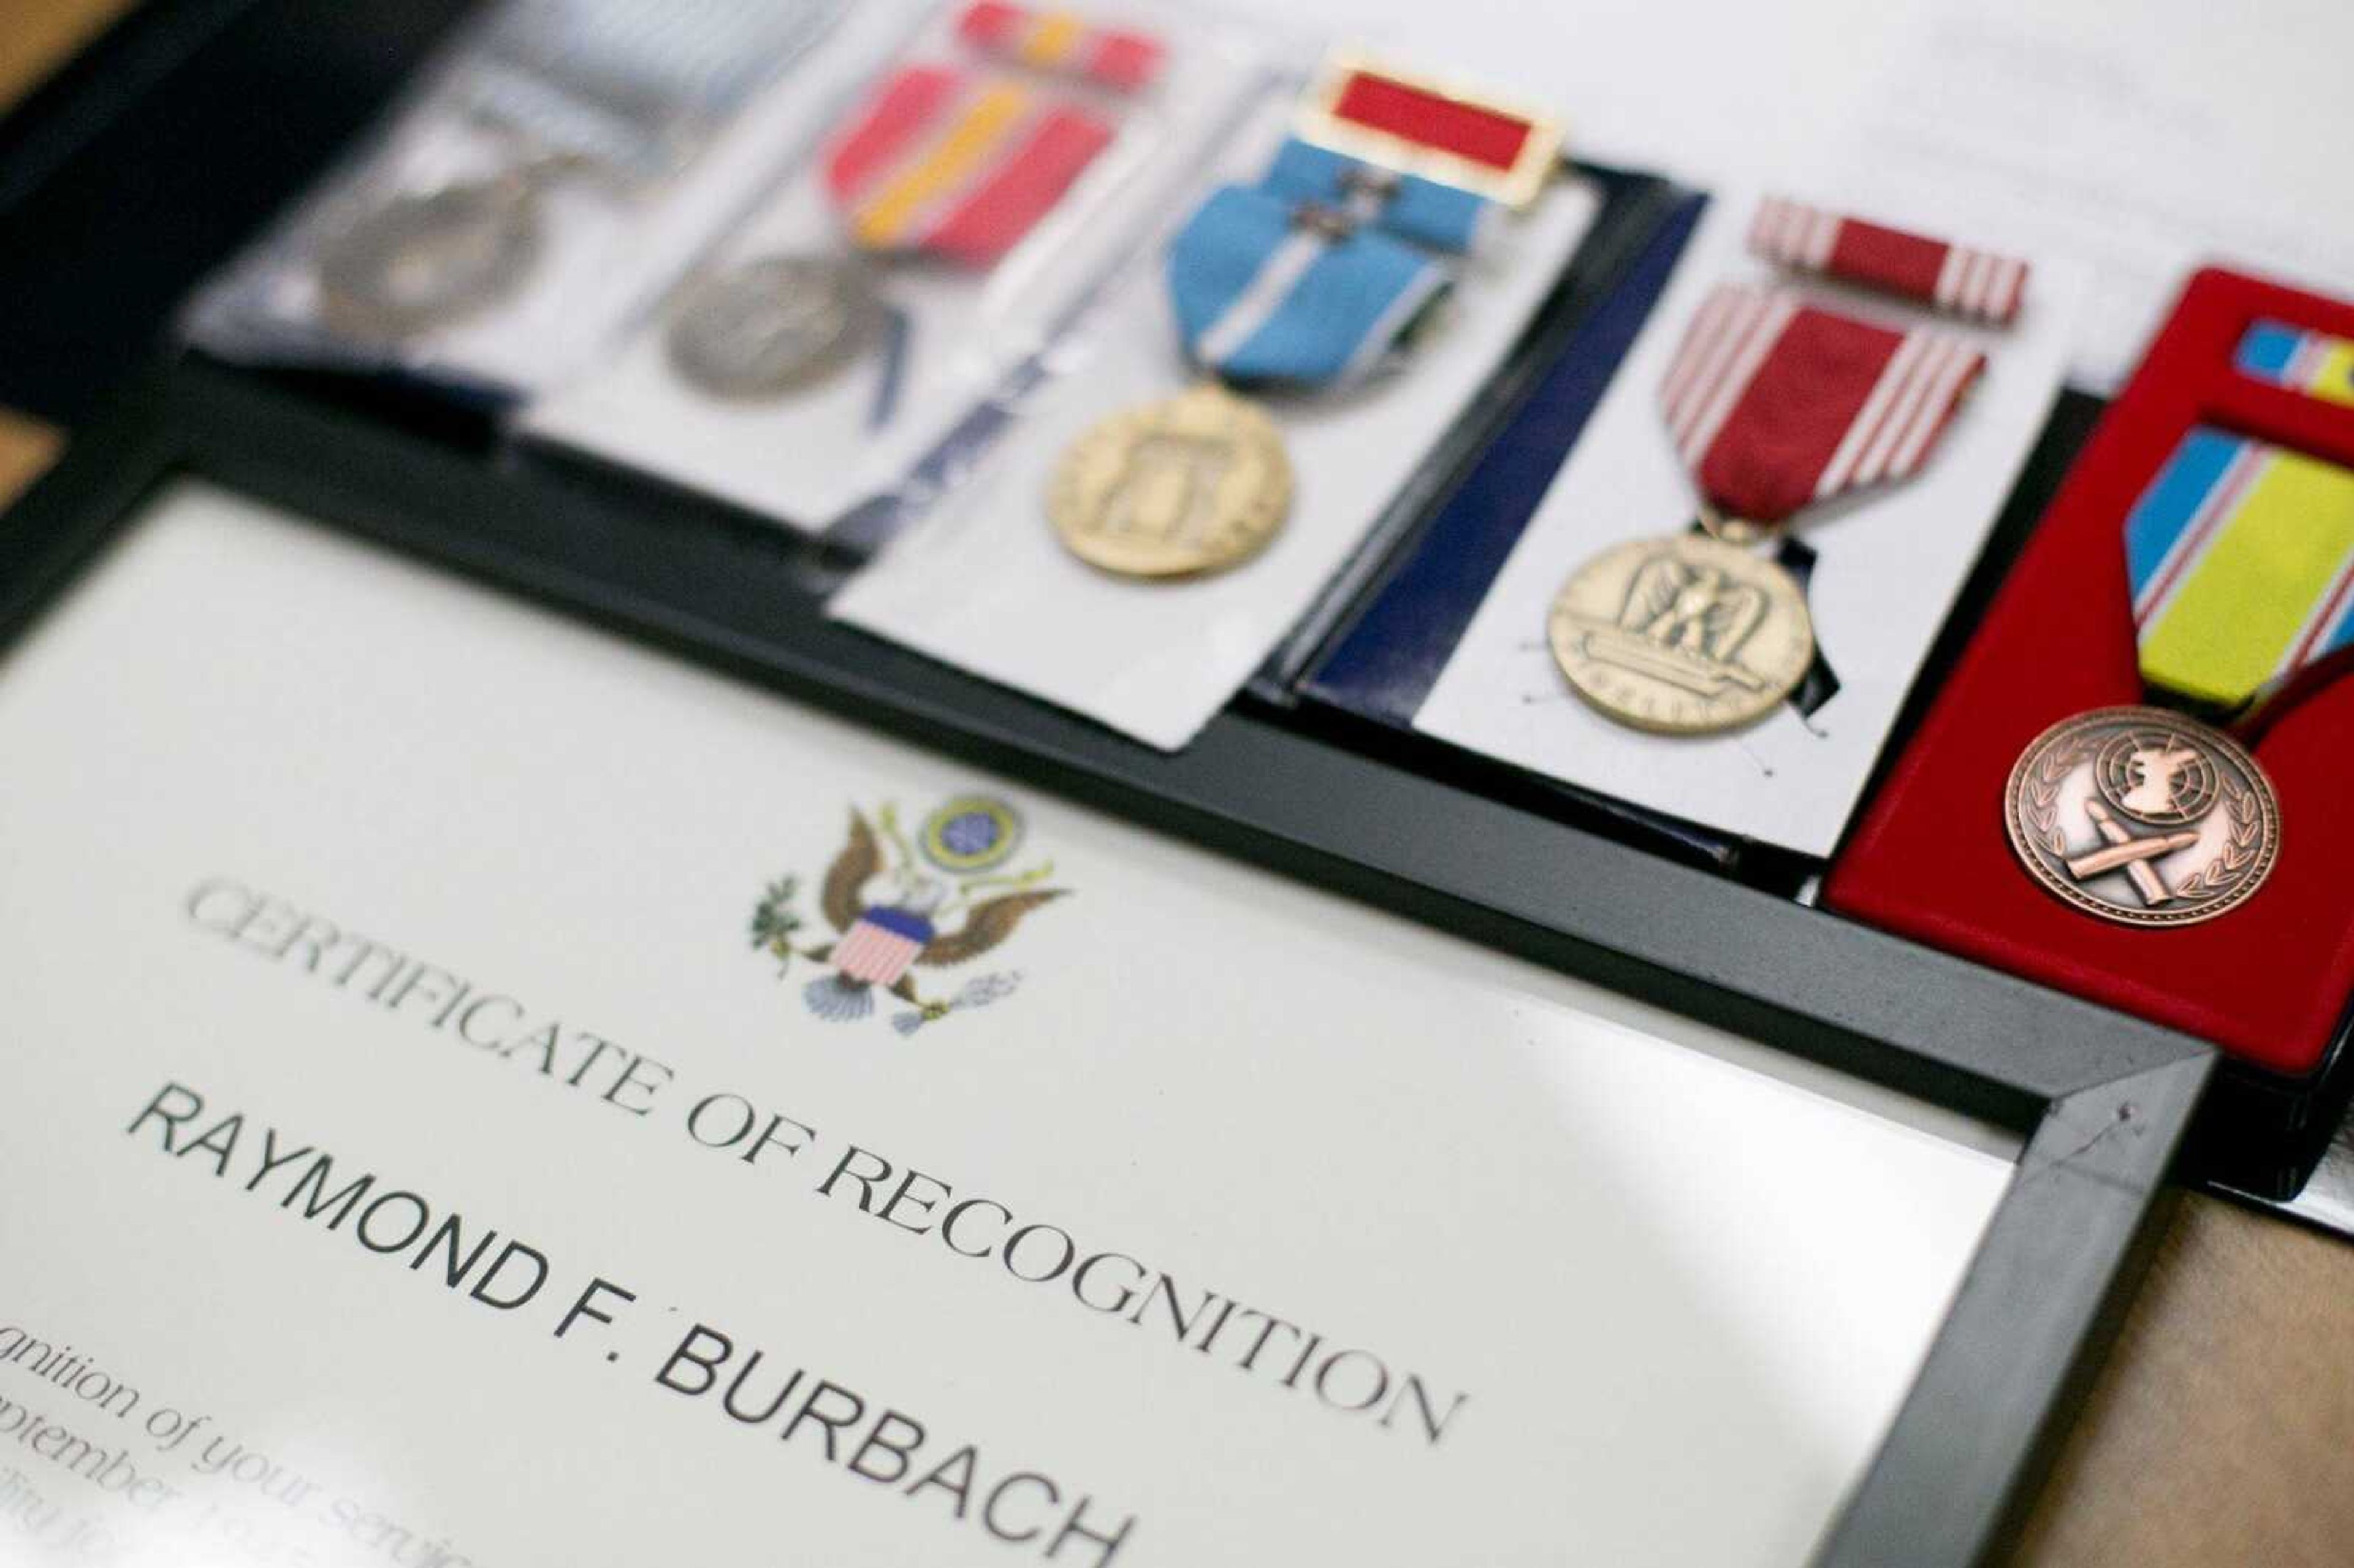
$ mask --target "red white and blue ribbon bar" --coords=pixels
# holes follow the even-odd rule
[[[1908,478],[1921,468],[1986,362],[1985,355],[1954,334],[1928,329],[1896,330],[1808,304],[1793,291],[1719,285],[1697,313],[1661,386],[1661,404],[1673,440],[1708,501],[1733,516],[1763,525],[1782,522],[1806,504],[1874,484]]]
[[[1758,257],[1785,267],[1904,297],[1942,311],[2002,326],[2015,320],[2024,298],[2031,269],[2025,260],[1911,232],[1780,198],[1764,201],[1749,232],[1749,249]]]

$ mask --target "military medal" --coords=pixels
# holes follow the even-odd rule
[[[667,344],[672,367],[690,383],[718,397],[748,401],[784,396],[843,368],[880,340],[888,355],[874,423],[888,422],[906,343],[907,314],[885,303],[876,270],[895,260],[928,256],[975,272],[991,267],[1036,226],[1115,139],[1117,124],[1093,106],[1039,84],[1038,77],[1070,77],[1125,93],[1150,86],[1164,52],[1149,34],[1088,26],[1068,12],[1036,12],[994,0],[980,0],[960,16],[958,34],[982,55],[1015,69],[971,70],[937,63],[907,66],[888,76],[864,101],[827,150],[821,179],[848,240],[846,255],[766,255],[690,285],[673,308]]]
[[[2279,810],[2270,784],[2252,756],[2227,736],[2164,708],[2125,706],[2085,713],[2051,727],[2027,748],[2013,769],[2005,796],[2011,842],[2025,865],[2045,887],[2080,909],[2120,924],[2158,927],[2190,924],[2220,916],[2252,895],[2266,877],[2279,849]]]
[[[1057,467],[1048,498],[1049,517],[1065,546],[1091,565],[1129,577],[1167,577],[1211,572],[1238,564],[1265,547],[1285,519],[1292,495],[1292,471],[1274,422],[1259,408],[1210,381],[1179,396],[1125,411],[1096,425],[1073,445]]]
[[[507,298],[535,264],[544,244],[539,193],[540,165],[526,165],[490,178],[397,196],[362,214],[327,241],[317,265],[321,316],[336,330],[357,339],[398,341],[463,320]]]
[[[2354,660],[2354,471],[2253,439],[2200,426],[2186,435],[2128,514],[2123,534],[2141,676],[2153,694],[2178,706],[2253,726]],[[2275,859],[2281,836],[2279,804],[2258,763],[2234,740],[2194,718],[2161,707],[2105,710],[2064,722],[2031,744],[2015,767],[2007,798],[2011,844],[2031,873],[2074,906],[2121,924],[2166,927],[2214,917],[2255,894]],[[2286,371],[2300,344],[2281,343],[2275,323],[2257,323],[2243,340],[2237,363],[2244,372]]]
[[[1950,333],[1886,327],[1808,303],[1789,290],[1722,285],[1702,303],[1668,370],[1659,398],[1670,437],[1701,493],[1703,538],[1675,536],[1617,546],[1577,569],[1554,599],[1548,639],[1571,685],[1602,714],[1634,727],[1677,734],[1708,734],[1744,726],[1768,714],[1803,680],[1815,649],[1802,588],[1785,568],[1741,547],[1779,527],[1807,504],[1909,477],[1922,467],[1986,362],[1981,352]]]
[[[661,175],[684,156],[692,120],[732,102],[823,30],[835,10],[833,0],[682,0],[666,6],[639,6],[609,0],[507,7],[466,52],[447,92],[450,111],[507,143],[514,161],[488,175],[391,194],[324,238],[315,266],[319,318],[337,333],[364,341],[396,344],[467,322],[511,301],[549,248],[546,193],[560,179],[590,175],[623,185]]]
[[[1502,176],[1494,168],[1474,179],[1435,178],[1400,164],[1455,173],[1433,134],[1455,135],[1471,102],[1353,65],[1339,69],[1347,81],[1384,83],[1397,90],[1382,135],[1342,139],[1391,160],[1383,164],[1299,135],[1286,141],[1257,184],[1220,185],[1190,216],[1170,245],[1165,277],[1182,349],[1205,379],[1191,392],[1112,415],[1078,437],[1048,483],[1047,515],[1066,546],[1091,564],[1123,575],[1161,577],[1212,572],[1245,560],[1267,545],[1288,514],[1293,482],[1275,421],[1241,394],[1287,397],[1351,386],[1395,363],[1456,281],[1458,259],[1473,249],[1496,204],[1478,185]],[[1491,110],[1494,128],[1512,128],[1511,164],[1521,169],[1538,148],[1546,172],[1558,161],[1558,132],[1528,119]]]
[[[694,283],[678,303],[666,341],[670,362],[682,376],[716,397],[752,401],[778,397],[825,376],[858,355],[882,330],[887,314],[864,269],[846,260],[772,256],[758,259]]]
[[[1668,734],[1708,734],[1752,723],[1777,705],[1802,680],[1816,652],[1802,592],[1788,572],[1748,549],[1702,534],[1624,543],[1594,558],[1574,574],[1553,600],[1547,633],[1556,659],[1576,690],[1613,717],[1635,727]]]

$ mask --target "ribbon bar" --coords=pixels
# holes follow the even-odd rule
[[[1907,298],[1934,308],[1999,326],[2014,322],[2024,298],[2031,268],[2025,261],[1776,197],[1764,201],[1749,232],[1751,252],[1779,265]]]
[[[1052,100],[1011,77],[928,66],[903,69],[885,82],[832,146],[824,171],[824,182],[858,247],[877,251],[928,250],[971,268],[991,265],[1041,220],[1114,136],[1111,124],[1081,106]]]
[[[958,32],[967,44],[998,59],[1043,71],[1080,78],[1119,91],[1137,91],[1150,86],[1160,72],[1165,51],[1156,37],[1136,30],[1091,25],[1079,14],[1059,9],[1039,9],[998,0],[974,0],[959,18]]]
[[[2267,319],[2252,325],[2242,338],[2234,356],[2235,367],[2243,374],[2265,383],[2343,406],[2354,406],[2354,342]]]
[[[1807,304],[1793,291],[1721,284],[1697,313],[1661,386],[1661,405],[1674,441],[1708,500],[1737,518],[1762,524],[1779,524],[1807,503],[1917,472],[1986,363],[1986,355],[1953,334],[1924,329],[1901,332]]]
[[[1301,138],[1347,155],[1461,189],[1519,209],[1531,206],[1559,163],[1563,134],[1559,121],[1435,79],[1410,74],[1346,53],[1334,56],[1303,101],[1296,127]]]

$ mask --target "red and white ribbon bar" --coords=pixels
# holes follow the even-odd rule
[[[1779,265],[1903,296],[1944,311],[1999,325],[2014,321],[2023,300],[2030,270],[2027,261],[1827,211],[1779,197],[1764,201],[1749,233],[1752,252]]]
[[[1987,360],[1977,348],[1947,331],[1892,329],[1810,305],[1790,291],[1724,284],[1714,291],[1695,316],[1660,387],[1661,405],[1676,446],[1707,499],[1732,516],[1762,524],[1778,524],[1809,503],[1876,483],[1905,479],[1919,470]]]
[[[959,18],[958,32],[966,43],[995,58],[1044,72],[1081,78],[1120,91],[1137,91],[1150,85],[1160,70],[1165,52],[1158,38],[1142,31],[1094,25],[1076,12],[1055,8],[1038,8],[999,0],[973,0]]]

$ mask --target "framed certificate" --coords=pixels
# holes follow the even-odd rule
[[[1270,714],[1235,710],[1166,757],[825,622],[788,553],[500,472],[222,374],[187,367],[88,436],[0,529],[0,1011],[12,1034],[0,1141],[0,1522],[65,1560],[463,1563],[769,1556],[843,1563],[1972,1563],[1996,1536],[2115,1292],[2211,1062],[2204,1046],[1391,767]]]

